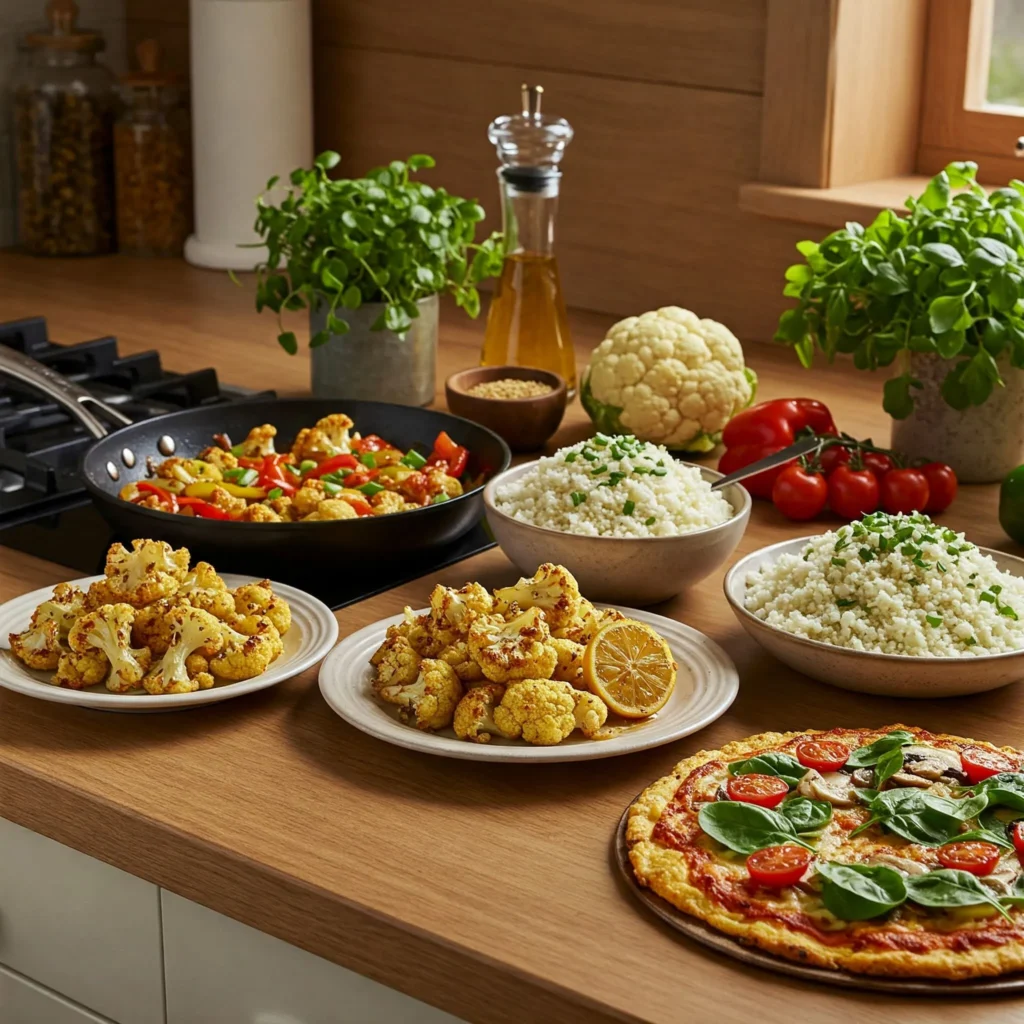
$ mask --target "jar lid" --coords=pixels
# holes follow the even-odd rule
[[[75,0],[50,0],[46,8],[45,14],[49,27],[49,31],[41,31],[28,34],[24,39],[25,46],[33,49],[46,48],[56,50],[96,53],[104,49],[105,43],[102,35],[96,31],[78,28],[76,23],[79,11]]]
[[[181,84],[181,76],[175,73],[161,70],[162,50],[159,43],[154,39],[145,39],[138,43],[135,50],[138,70],[128,72],[120,77],[121,84],[130,88],[158,88],[164,86],[175,86]]]

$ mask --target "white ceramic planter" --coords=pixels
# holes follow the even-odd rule
[[[1024,462],[1024,371],[1011,367],[1007,361],[1000,361],[1000,371],[1006,386],[994,388],[984,405],[969,407],[961,412],[950,407],[941,396],[941,385],[951,366],[950,362],[930,354],[906,353],[897,365],[897,373],[910,372],[924,386],[911,390],[915,401],[915,411],[905,419],[892,421],[891,447],[910,458],[941,461],[951,465],[962,483],[986,483],[1000,481],[1008,472]]]

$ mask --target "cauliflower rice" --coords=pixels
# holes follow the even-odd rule
[[[924,657],[957,657],[1017,651],[1024,647],[1024,579],[999,570],[993,559],[965,540],[964,534],[936,525],[928,516],[876,513],[810,541],[801,553],[783,555],[774,563],[747,574],[744,607],[766,623],[801,637],[860,651]]]
[[[608,437],[599,433],[589,440],[557,451],[554,455],[541,458],[528,472],[496,488],[495,503],[498,510],[524,523],[578,535],[610,537],[667,537],[720,525],[735,515],[732,506],[703,479],[698,468],[678,463],[664,447],[643,442],[632,436]]]

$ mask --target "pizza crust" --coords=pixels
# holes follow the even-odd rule
[[[851,945],[826,945],[812,935],[788,928],[783,922],[749,918],[720,904],[691,880],[688,862],[679,852],[653,841],[652,832],[682,782],[696,769],[714,760],[735,761],[799,737],[823,734],[824,730],[806,730],[799,732],[760,734],[727,744],[718,750],[702,750],[678,763],[672,773],[656,781],[644,791],[630,809],[626,829],[626,841],[636,880],[676,907],[742,942],[794,961],[816,966],[867,974],[910,977],[930,977],[954,980],[997,975],[1024,969],[1024,938],[1013,939],[997,946],[978,946],[962,950],[943,948],[922,952],[886,949],[856,949]],[[1020,757],[1015,749],[939,733],[930,740],[975,745]],[[869,730],[877,734],[909,727],[898,724]]]

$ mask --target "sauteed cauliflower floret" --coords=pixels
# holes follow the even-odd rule
[[[53,681],[59,687],[78,690],[102,683],[111,665],[103,653],[79,653],[70,650],[61,655]]]
[[[449,588],[439,584],[435,586],[430,595],[431,618],[442,628],[454,629],[462,635],[466,634],[477,616],[492,613],[495,603],[490,593],[480,583],[468,583],[460,589]]]
[[[596,634],[600,628],[610,622],[625,619],[623,614],[613,609],[597,609],[585,598],[581,597],[575,618],[560,627],[552,630],[552,634],[555,638],[566,639],[585,646]]]
[[[229,451],[215,445],[204,449],[198,454],[198,459],[211,464],[221,471],[221,476],[226,471],[238,468],[239,464],[235,455]]]
[[[336,455],[350,452],[352,439],[351,431],[354,424],[351,418],[342,413],[328,415],[318,420],[312,428],[303,428],[296,437],[291,450],[293,456],[297,461],[312,460],[318,463]]]
[[[569,684],[556,680],[527,678],[510,685],[493,713],[494,722],[504,736],[511,739],[520,738],[534,745],[556,745],[569,736],[576,726],[574,692]]]
[[[38,606],[33,613],[29,628],[19,633],[9,633],[9,641],[13,653],[30,668],[37,670],[52,670],[57,668],[61,655],[66,649],[64,645],[68,633],[76,618],[84,609],[84,595],[78,588],[66,583],[59,583],[54,588],[52,597]]]
[[[554,630],[564,627],[576,620],[579,610],[581,597],[577,581],[566,568],[550,563],[543,563],[531,579],[521,578],[515,585],[494,591],[496,609],[505,615],[513,603],[524,609],[538,608],[542,611],[549,627]]]
[[[137,647],[148,647],[155,657],[162,656],[170,645],[173,631],[170,614],[180,602],[172,598],[154,602],[137,610],[132,626],[132,644]]]
[[[602,700],[594,694],[587,691],[574,690],[573,697],[575,703],[574,714],[576,726],[586,738],[593,738],[606,723],[608,715],[608,708]]]
[[[532,608],[505,622],[498,616],[482,616],[475,620],[469,629],[468,644],[472,657],[480,666],[489,681],[506,683],[519,679],[533,678],[548,679],[557,665],[557,651],[549,644],[550,634],[540,609]]]
[[[78,618],[68,634],[68,643],[71,650],[80,654],[94,656],[103,655],[110,664],[110,672],[106,682],[107,689],[116,693],[124,693],[137,688],[150,666],[152,657],[148,647],[131,647],[132,627],[136,609],[125,602],[103,606]]]
[[[327,521],[351,519],[358,518],[358,514],[351,504],[341,498],[327,498],[319,502],[315,511],[304,517],[303,521],[309,522],[314,521]]]
[[[471,685],[484,679],[483,673],[479,665],[474,661],[467,642],[463,640],[459,640],[444,649],[437,655],[439,659],[451,665],[462,682]]]
[[[396,634],[387,638],[372,656],[370,662],[377,670],[375,686],[381,688],[396,686],[406,686],[414,682],[419,673],[421,658],[404,635]]]
[[[505,686],[497,683],[486,683],[467,690],[455,709],[453,727],[458,738],[480,743],[489,743],[492,736],[503,736],[494,719],[494,710],[499,704],[505,692]]]
[[[399,707],[399,713],[403,720],[422,730],[433,730],[445,728],[451,725],[457,704],[462,696],[463,688],[452,667],[445,662],[434,659],[422,659],[415,679],[409,683],[374,684],[382,699]]]
[[[175,456],[163,460],[156,468],[156,477],[179,482],[184,485],[202,481],[221,481],[223,477],[220,468],[212,462],[206,461],[201,457],[197,458],[186,458]]]
[[[149,694],[187,693],[214,686],[213,678],[204,666],[205,662],[190,661],[190,657],[196,652],[205,659],[219,651],[224,646],[223,623],[208,612],[196,607],[180,606],[169,614],[172,630],[171,643],[161,659],[143,679],[143,686]]]
[[[234,611],[241,615],[263,615],[270,619],[281,636],[287,633],[291,625],[291,610],[284,598],[274,594],[270,580],[264,580],[239,586],[233,592]]]
[[[176,595],[177,599],[208,612],[219,619],[224,619],[235,613],[235,600],[233,594],[211,564],[204,561],[196,563],[184,578]]]
[[[327,498],[323,483],[318,479],[309,479],[304,482],[291,499],[291,505],[297,515],[302,518],[314,513],[321,502]]]
[[[150,540],[133,540],[131,552],[118,542],[112,545],[108,552],[105,569],[106,578],[91,585],[88,599],[96,606],[103,604],[126,603],[138,608],[176,593],[188,570],[190,553],[184,548],[174,550],[167,542]]]
[[[216,656],[210,659],[210,672],[217,678],[230,681],[243,681],[262,674],[281,651],[282,647],[280,636],[269,619],[255,616],[234,616],[230,623],[219,623],[224,646]]]
[[[277,432],[276,427],[270,424],[264,424],[252,428],[239,447],[241,456],[247,458],[264,457],[275,453],[274,442]]]
[[[549,643],[555,648],[557,655],[557,664],[552,674],[552,678],[570,683],[575,688],[581,690],[586,689],[583,677],[583,657],[586,649],[585,645],[561,638],[552,637]]]

